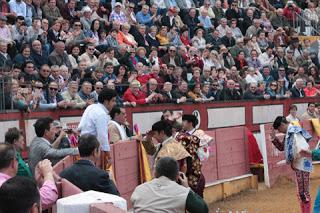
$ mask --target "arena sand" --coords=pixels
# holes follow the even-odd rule
[[[259,183],[259,190],[252,190],[246,191],[221,201],[210,204],[210,213],[299,213],[299,204],[297,200],[296,192],[295,183],[285,179],[278,181],[273,187],[269,189],[265,187],[263,183]],[[310,190],[312,198],[312,206],[313,206],[318,187],[320,186],[320,179],[312,179],[310,186]]]

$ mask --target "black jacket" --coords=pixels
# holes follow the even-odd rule
[[[248,100],[253,100],[255,99],[260,100],[264,100],[264,96],[258,92],[253,93],[249,90],[248,89],[245,93],[244,91],[243,99]]]
[[[235,89],[232,92],[230,89],[226,88],[224,89],[223,89],[220,95],[220,100],[227,100],[225,101],[234,100],[240,100],[241,98],[241,93],[240,91]]]
[[[290,91],[291,91],[293,99],[294,98],[299,98],[300,97],[300,93],[298,89],[294,86],[293,86]],[[303,88],[301,91],[302,96],[305,97],[305,94]]]
[[[170,17],[168,16],[164,16],[164,18],[163,16],[161,20],[162,26],[167,26],[168,28],[169,29],[170,29],[174,26],[176,25],[175,18],[173,18],[172,23],[171,25],[170,22]]]
[[[84,191],[94,190],[97,191],[116,195],[120,195],[117,189],[112,180],[111,181],[107,172],[98,168],[91,162],[87,160],[79,160],[73,165],[67,168],[60,173],[60,177],[67,179],[69,181]]]

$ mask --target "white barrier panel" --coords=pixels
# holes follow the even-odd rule
[[[273,122],[276,117],[278,116],[282,116],[283,114],[283,105],[268,105],[264,106],[254,106],[253,109],[253,124],[261,124],[271,122]]]
[[[27,119],[29,120],[25,120],[25,127],[26,139],[26,143],[27,147],[29,147],[33,138],[36,137],[36,136],[33,124],[35,123],[37,119]]]
[[[228,108],[219,108],[209,109],[207,110],[208,122],[208,128],[209,128],[230,127],[235,126],[245,125],[245,107],[232,107]]]
[[[0,138],[0,143],[4,142],[5,138],[4,139],[5,133],[9,128],[15,127],[19,129],[19,121],[17,120],[13,121],[6,121],[0,122],[1,127],[0,130],[1,140]]]
[[[66,125],[70,124],[74,124],[78,123],[79,125],[81,118],[81,116],[76,116],[78,117],[60,117],[60,122],[63,124],[68,124]]]
[[[307,107],[308,103],[303,103],[299,104],[294,104],[296,105],[298,110],[297,111],[297,116],[299,116],[299,117],[305,112],[306,112]],[[286,114],[289,114],[289,112],[286,112]]]
[[[162,111],[159,111],[155,112],[151,112],[137,113],[133,113],[132,116],[132,125],[137,124],[138,124],[141,133],[145,133],[150,130],[152,126],[155,122],[160,121],[162,115]],[[174,114],[178,113],[182,113],[182,111],[180,110],[178,111],[173,111]],[[180,122],[182,121],[181,118],[177,120]]]

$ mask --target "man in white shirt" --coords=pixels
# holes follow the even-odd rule
[[[99,141],[101,145],[101,149],[105,152],[105,157],[107,168],[111,161],[110,147],[108,137],[108,124],[110,119],[109,112],[116,104],[116,97],[117,95],[115,91],[107,88],[104,88],[99,94],[98,99],[98,104],[93,104],[87,107],[81,119],[80,123],[78,127],[82,135],[87,134],[92,134],[96,136]]]
[[[273,66],[274,64],[274,58],[273,51],[272,47],[268,47],[264,53],[260,54],[260,56],[258,58],[259,62],[260,61],[262,66]]]

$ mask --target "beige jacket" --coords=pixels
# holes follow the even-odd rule
[[[133,209],[135,213],[150,212],[175,213],[181,213],[185,212],[186,201],[190,189],[180,185],[164,176],[161,176],[143,184],[137,186],[133,193],[131,197],[131,201],[133,205]]]
[[[71,108],[76,109],[81,109],[85,108],[86,104],[86,102],[82,100],[78,93],[73,97],[71,95],[69,91],[68,90],[66,91],[61,94],[64,100],[68,102],[73,102],[76,104]]]

